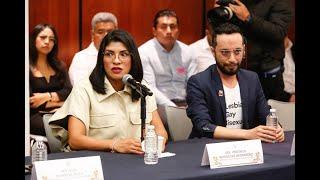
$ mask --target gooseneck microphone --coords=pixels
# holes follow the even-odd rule
[[[129,74],[125,74],[122,79],[122,82],[125,84],[130,86],[131,88],[136,89],[139,93],[143,93],[146,97],[146,95],[151,96],[153,95],[153,92],[148,88],[144,85],[137,81]]]
[[[141,120],[141,143],[144,139],[145,126],[146,114],[146,101],[145,97],[148,96],[152,96],[153,93],[144,85],[137,81],[129,74],[125,74],[122,79],[122,82],[127,85],[136,90],[141,96],[141,103],[140,101],[141,110],[140,114]]]

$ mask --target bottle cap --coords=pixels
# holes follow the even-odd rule
[[[270,113],[271,112],[275,113],[276,111],[276,109],[272,109],[274,108],[270,109]]]
[[[37,141],[45,141],[45,137],[41,136],[36,136],[35,139]]]

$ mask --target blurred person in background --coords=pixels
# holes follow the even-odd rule
[[[88,47],[75,54],[71,63],[69,70],[69,75],[72,85],[74,85],[77,83],[86,76],[89,76],[91,72],[94,68],[96,64],[97,60],[97,56],[100,44],[105,35],[109,32],[115,29],[117,29],[118,25],[118,22],[116,17],[112,13],[106,12],[100,12],[96,14],[92,17],[91,24],[91,33],[92,41]]]
[[[157,104],[163,106],[186,106],[185,96],[186,98],[186,85],[188,78],[196,72],[196,67],[195,58],[190,49],[189,46],[177,40],[179,35],[179,21],[175,11],[168,9],[164,9],[157,12],[153,21],[153,32],[154,38],[146,42],[139,47],[139,52],[142,60],[144,77],[145,79],[151,86],[156,98]]]
[[[295,63],[294,50],[294,46],[291,40],[286,36],[284,41],[285,51],[284,66],[283,78],[284,82],[284,89],[286,93],[286,98],[288,102],[295,102]]]
[[[196,61],[197,67],[196,71],[199,72],[201,72],[207,68],[211,65],[216,63],[212,50],[211,51],[212,45],[212,35],[211,35],[213,30],[211,26],[209,25],[207,25],[207,27],[205,31],[206,32],[206,36],[203,38],[189,45],[196,57]]]
[[[30,93],[30,134],[46,136],[43,121],[43,115],[47,113],[53,113],[61,106],[70,93],[72,88],[67,72],[65,64],[61,61],[57,59],[58,49],[58,37],[55,28],[49,24],[38,24],[33,29],[30,36],[29,52],[30,56],[29,61],[30,71],[29,75]]]

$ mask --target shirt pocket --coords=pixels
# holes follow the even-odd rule
[[[129,115],[129,117],[131,124],[136,125],[141,125],[141,120],[140,113],[132,112],[130,112]],[[152,112],[146,112],[146,118],[145,122],[146,124],[150,124],[150,123],[152,119]]]
[[[117,120],[119,117],[115,114],[108,114],[106,115],[92,115],[91,118],[90,124],[90,128],[103,128],[114,127],[116,124]]]
[[[98,139],[111,139],[118,136],[119,134],[119,128],[117,125],[119,118],[120,117],[115,114],[109,114],[105,115],[94,115],[90,117],[91,119],[89,126],[89,136]]]

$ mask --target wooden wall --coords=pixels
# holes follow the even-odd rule
[[[79,0],[29,0],[29,33],[36,25],[40,23],[50,23],[55,27],[58,34],[59,48],[58,59],[65,61],[68,66],[69,66],[73,57],[75,52],[79,51],[79,17]]]
[[[180,20],[180,33],[179,40],[187,44],[189,44],[203,37],[205,28],[206,20],[205,18],[206,12],[214,6],[215,0],[29,0],[29,30],[31,31],[36,24],[46,22],[55,26],[58,34],[59,42],[59,51],[58,58],[66,62],[68,68],[75,53],[88,46],[91,40],[90,30],[91,28],[91,20],[94,14],[101,11],[108,11],[114,13],[118,19],[119,28],[126,30],[133,36],[138,46],[152,38],[152,23],[155,13],[159,10],[165,8],[170,8],[175,10]],[[294,42],[295,36],[295,21],[293,20],[289,30],[289,36]],[[293,3],[293,7],[295,7],[295,1],[291,0]]]
[[[295,12],[294,13],[293,18],[289,28],[288,35],[289,38],[294,42],[295,42]],[[290,0],[291,2],[291,4],[294,10],[295,11],[295,0]]]
[[[87,47],[91,40],[90,36],[91,20],[95,13],[102,11],[107,11],[113,13],[118,18],[119,28],[126,30],[132,34],[138,46],[145,42],[153,37],[152,32],[152,23],[154,15],[161,9],[168,8],[175,10],[180,21],[180,35],[179,40],[189,44],[200,38],[202,33],[202,13],[203,1],[199,0],[115,0],[105,3],[105,0],[97,0],[93,1],[82,1],[82,23],[83,21],[82,28],[83,29],[82,36],[83,38],[82,47]]]
[[[155,14],[158,10],[165,8],[170,8],[175,10],[180,20],[180,33],[179,40],[188,44],[189,44],[201,38],[203,34],[202,21],[202,16],[204,4],[204,0],[66,0],[29,0],[29,30],[31,31],[36,24],[43,22],[49,23],[55,26],[58,33],[59,43],[59,59],[64,60],[68,66],[69,66],[75,53],[82,49],[87,47],[91,41],[90,28],[91,30],[91,19],[97,12],[104,11],[108,11],[116,15],[120,28],[125,30],[132,34],[138,46],[153,37],[152,34],[152,21]]]

